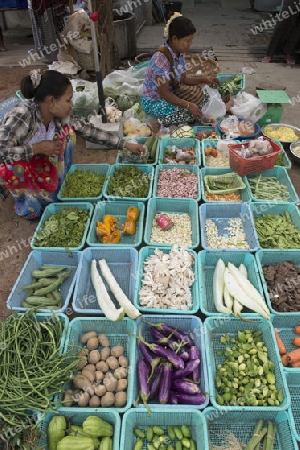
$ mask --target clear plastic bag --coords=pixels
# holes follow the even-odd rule
[[[125,164],[146,164],[148,160],[149,154],[149,152],[146,146],[144,144],[144,151],[143,155],[132,153],[129,149],[125,148],[119,151],[119,162]],[[138,144],[136,143],[140,143],[138,138],[131,138],[131,139],[126,142],[128,142]]]
[[[96,82],[90,82],[85,80],[79,79],[71,79],[73,90],[73,113],[80,117],[86,118],[90,115],[94,115],[98,113],[99,105],[98,91],[98,87]]]
[[[234,105],[230,108],[231,113],[235,115],[239,118],[252,121],[252,122],[256,122],[266,113],[267,109],[267,105],[262,103],[260,99],[252,95],[244,92],[238,94],[234,99]]]
[[[222,99],[220,94],[217,90],[205,85],[202,89],[203,92],[209,96],[208,102],[203,106],[201,110],[202,114],[202,120],[207,121],[216,120],[221,118],[225,116],[226,112],[226,106]]]

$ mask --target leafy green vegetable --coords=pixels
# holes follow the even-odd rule
[[[98,174],[90,170],[86,171],[82,170],[77,170],[67,174],[65,181],[62,187],[61,193],[61,197],[66,198],[83,198],[96,197],[100,195],[102,190],[103,185],[105,181],[106,176],[102,174]]]
[[[230,80],[225,81],[219,86],[217,88],[221,95],[223,97],[227,95],[233,95],[237,93],[238,91],[242,90],[242,79],[243,79],[241,75],[237,75],[239,76],[234,76],[229,79]]]
[[[110,178],[107,191],[108,195],[116,196],[121,197],[140,198],[144,198],[148,196],[150,184],[150,174],[145,173],[141,171],[135,166],[128,165],[120,168],[116,169],[113,174]]]

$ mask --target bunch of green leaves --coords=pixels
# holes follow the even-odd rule
[[[238,76],[234,76],[229,79],[230,80],[225,81],[219,86],[217,88],[221,95],[221,97],[224,97],[228,95],[233,95],[237,93],[238,91],[242,90],[242,77],[243,76],[239,75]]]
[[[90,170],[85,171],[83,170],[76,170],[76,171],[68,173],[66,177],[65,182],[62,187],[61,193],[61,197],[66,198],[83,198],[96,197],[100,195],[102,190],[103,185],[105,181],[106,175],[96,173]]]
[[[81,245],[82,240],[85,230],[88,218],[89,218],[89,210],[82,210],[75,207],[63,207],[60,211],[50,216],[43,224],[40,230],[35,237],[34,241],[34,245],[38,247],[77,247]]]
[[[150,174],[141,171],[135,166],[128,165],[119,168],[115,170],[113,174],[110,178],[107,191],[108,195],[116,196],[120,197],[141,198],[145,198],[148,196],[150,184]]]

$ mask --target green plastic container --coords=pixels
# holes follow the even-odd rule
[[[290,405],[290,396],[288,391],[287,384],[283,369],[279,361],[278,351],[276,348],[275,334],[272,326],[267,320],[258,318],[250,322],[245,322],[235,318],[228,318],[210,317],[205,320],[204,325],[206,356],[206,360],[210,362],[208,365],[209,390],[211,403],[216,408],[220,408],[229,411],[282,411],[287,409]],[[268,350],[268,360],[272,361],[274,365],[274,373],[276,380],[275,385],[279,392],[281,389],[283,393],[283,402],[278,406],[256,406],[222,406],[217,401],[218,392],[215,384],[216,370],[217,364],[222,364],[224,360],[224,356],[218,356],[217,353],[220,350],[224,350],[225,346],[220,341],[221,336],[227,333],[232,337],[236,338],[239,331],[244,331],[247,330],[262,331],[262,335],[261,339],[265,344]]]
[[[216,168],[206,167],[201,169],[201,176],[200,180],[201,188],[201,195],[204,202],[215,202],[218,200],[211,200],[207,199],[205,191],[205,187],[204,178],[207,175],[221,175],[225,174],[234,173],[231,169],[221,168]],[[245,189],[243,189],[239,190],[239,192],[241,197],[241,201],[245,203],[250,203],[251,199],[251,193],[250,195],[249,189],[246,184],[246,177],[242,177],[242,179],[246,186]],[[235,203],[233,202],[227,202],[230,203]]]
[[[271,320],[272,324],[274,328],[278,331],[279,335],[283,342],[285,346],[288,353],[293,350],[299,348],[292,343],[293,339],[297,335],[294,331],[294,327],[299,325],[300,313],[296,314],[292,316],[288,313],[283,313],[280,315],[273,315],[272,313]],[[299,380],[299,386],[300,384],[300,368],[287,367],[283,367],[285,372],[295,373],[298,374]]]
[[[163,428],[166,434],[167,426],[179,426],[186,425],[191,429],[192,437],[197,444],[197,450],[204,450],[209,449],[207,433],[207,429],[202,412],[183,407],[177,410],[171,407],[164,409],[151,408],[152,411],[150,417],[147,417],[147,411],[140,409],[131,409],[126,412],[123,417],[122,424],[120,444],[120,450],[129,450],[133,449],[137,439],[133,431],[136,426],[143,429],[157,425]],[[146,438],[144,440],[143,450],[146,450]]]
[[[198,192],[197,197],[193,199],[200,202],[201,198],[200,176],[200,172],[199,168],[195,165],[186,165],[182,166],[177,164],[161,164],[156,167],[154,182],[153,189],[153,197],[160,198],[191,198],[189,197],[170,197],[158,197],[157,192],[160,173],[161,170],[169,170],[173,168],[184,170],[187,170],[193,173],[195,173],[198,179]]]
[[[200,141],[194,138],[163,138],[160,142],[160,146],[158,162],[160,164],[167,164],[165,163],[164,163],[164,159],[165,151],[166,147],[174,145],[179,148],[192,148],[196,149],[196,160],[195,165],[200,166],[201,164],[201,148]],[[184,166],[186,165],[188,166],[189,164],[182,165]]]
[[[295,438],[300,442],[300,375],[298,370],[297,374],[295,371],[294,373],[286,372],[287,383],[289,391],[291,398],[291,405],[288,410],[291,426],[292,431]]]

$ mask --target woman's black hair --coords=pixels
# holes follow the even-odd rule
[[[41,74],[41,79],[39,85],[35,88],[34,88],[30,75],[25,76],[21,81],[21,91],[23,95],[26,99],[30,99],[35,98],[37,102],[42,102],[48,95],[52,96],[57,99],[64,95],[67,89],[71,84],[69,78],[65,75],[57,71],[53,70],[47,70]]]
[[[179,39],[192,35],[196,32],[196,29],[190,19],[186,18],[182,16],[178,16],[180,17],[176,17],[170,24],[169,27],[168,36],[170,40],[174,36],[175,36]]]

